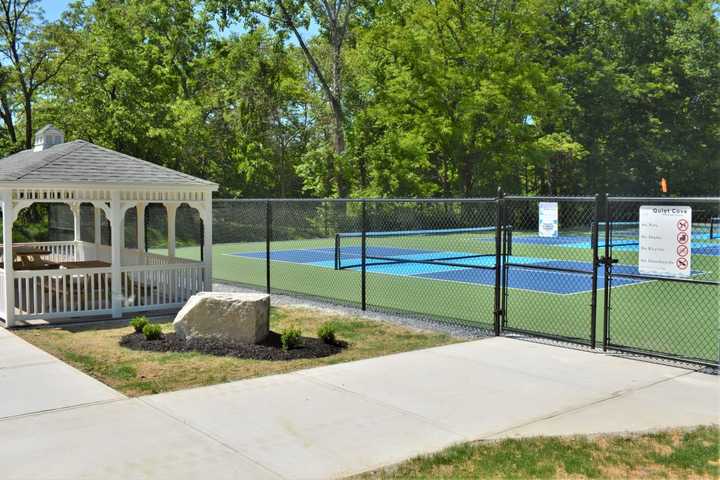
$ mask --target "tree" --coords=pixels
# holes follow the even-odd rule
[[[56,77],[73,52],[73,46],[68,42],[61,46],[61,33],[66,33],[69,26],[61,22],[49,23],[44,22],[38,0],[0,0],[0,52],[12,65],[21,96],[25,127],[25,148],[31,148],[33,137],[33,101],[39,89]],[[6,100],[2,105],[2,116],[10,136],[14,138],[14,132],[9,105]],[[65,34],[62,38],[66,40],[71,38]]]
[[[81,20],[80,45],[68,68],[55,79],[37,104],[39,115],[65,129],[68,138],[78,137],[185,172],[214,180],[221,184],[223,196],[252,196],[295,195],[300,193],[294,166],[304,153],[305,125],[303,118],[307,93],[297,53],[284,45],[283,39],[260,28],[239,36],[220,37],[201,2],[193,0],[134,0],[122,3],[109,0],[98,0],[88,6],[77,5],[74,15]]]
[[[344,177],[341,162],[346,149],[345,127],[346,115],[343,104],[343,48],[350,33],[350,23],[358,7],[356,0],[220,0],[213,2],[222,15],[224,25],[230,17],[240,19],[252,27],[256,26],[261,18],[266,20],[271,29],[281,32],[289,32],[295,39],[308,63],[312,74],[320,87],[331,110],[333,119],[332,142],[335,155],[331,166],[334,176],[336,192],[343,197],[349,193],[349,187]],[[300,31],[307,28],[312,24],[317,25],[321,28],[320,36],[326,40],[330,47],[330,74],[322,67],[322,61]]]
[[[544,72],[543,52],[535,46],[544,26],[536,2],[499,1],[485,2],[455,0],[451,1],[390,1],[378,9],[372,27],[360,33],[358,45],[364,59],[365,108],[356,117],[354,138],[363,146],[357,153],[366,157],[370,191],[375,193],[447,196],[493,194],[499,183],[509,190],[519,189],[519,159],[525,145],[532,143],[536,133],[523,122],[529,113],[536,116],[566,100],[556,81]]]

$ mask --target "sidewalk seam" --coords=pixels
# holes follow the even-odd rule
[[[128,398],[117,398],[115,399],[100,400],[91,402],[86,402],[77,404],[54,408],[41,410],[8,416],[0,417],[0,422],[11,421],[15,419],[20,419],[35,416],[39,416],[64,411],[84,408],[93,406],[109,404],[129,400]]]
[[[137,397],[133,399],[147,406],[171,419],[179,424],[184,426],[200,434],[226,448],[232,452],[244,458],[282,479],[288,478],[271,469],[267,466],[234,447],[221,439],[202,429],[190,421],[181,418],[149,402],[145,401],[143,397]]]
[[[693,370],[681,373],[682,374],[668,378],[661,379],[657,381],[637,387],[626,390],[618,391],[607,397],[559,412],[557,412],[522,423],[506,429],[491,433],[491,434],[477,438],[476,440],[492,439],[492,438],[524,427],[569,414],[581,411],[594,406],[622,398],[636,392],[642,391],[660,384],[668,382],[697,372]]]

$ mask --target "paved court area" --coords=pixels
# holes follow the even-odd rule
[[[55,366],[60,375],[41,373],[33,366],[54,365],[60,362],[0,329],[0,390],[6,398],[20,395],[43,398],[26,405],[19,400],[0,401],[0,461],[5,479],[77,478],[336,478],[394,463],[418,454],[431,452],[461,441],[530,435],[614,432],[717,423],[720,405],[720,377],[662,365],[505,338],[494,338],[319,368],[287,374],[132,399],[125,398],[70,367]],[[24,370],[25,381],[5,371]]]

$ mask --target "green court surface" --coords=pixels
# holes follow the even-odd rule
[[[586,233],[575,234],[584,242],[536,242],[535,232],[515,232],[511,262],[518,264],[510,268],[508,276],[506,328],[574,339],[588,343],[591,335],[591,300],[590,277],[592,254]],[[691,284],[668,281],[613,278],[609,332],[612,344],[717,363],[720,356],[719,327],[720,288],[716,285]],[[398,265],[372,266],[370,261],[367,271],[367,306],[488,328],[492,328],[494,303],[494,270],[453,267],[440,268],[408,262]],[[272,242],[271,280],[273,291],[284,291],[342,303],[359,304],[361,300],[361,274],[358,268],[335,270],[333,264],[335,241],[334,237]],[[494,233],[367,239],[368,252],[378,248],[424,251],[482,254],[481,260],[465,260],[474,265],[494,266]],[[213,275],[216,280],[266,288],[265,242],[217,243],[213,248]],[[720,280],[720,240],[705,239],[693,244],[701,254],[692,253],[692,280]],[[637,273],[637,248],[621,247],[613,250],[616,272]],[[598,346],[603,340],[603,272],[600,268],[596,331]],[[575,268],[589,272],[585,275],[526,269],[523,263]],[[357,239],[343,239],[341,253],[357,252],[361,241]],[[178,248],[178,256],[199,258],[198,247]]]

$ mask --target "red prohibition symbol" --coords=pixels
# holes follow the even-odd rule
[[[677,239],[678,243],[682,244],[686,244],[688,242],[689,238],[688,234],[685,232],[679,232],[677,235]]]
[[[688,247],[685,245],[679,245],[676,250],[678,255],[681,257],[685,257],[688,255],[689,251]]]
[[[677,228],[681,231],[687,231],[687,230],[689,227],[689,223],[688,221],[684,219],[680,219],[677,223]]]
[[[677,266],[680,270],[684,270],[687,269],[688,265],[688,260],[685,258],[679,258],[676,260],[676,264]]]

